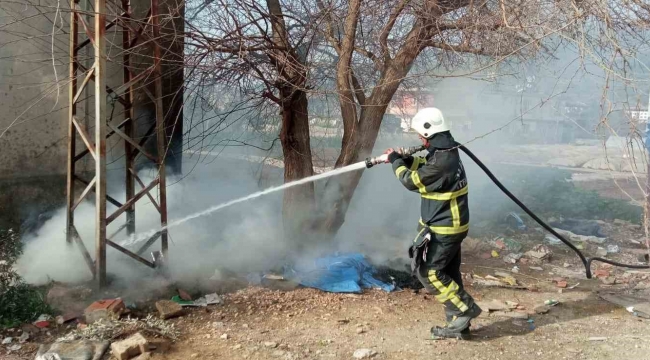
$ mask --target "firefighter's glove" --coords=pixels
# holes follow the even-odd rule
[[[425,234],[418,236],[418,237],[413,244],[409,249],[408,253],[411,260],[411,270],[414,274],[419,267],[421,263],[426,262],[427,252],[429,243],[431,239],[431,232],[426,232]]]

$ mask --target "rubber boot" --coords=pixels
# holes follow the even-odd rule
[[[477,317],[482,313],[482,309],[475,304],[474,304],[464,313],[457,317],[451,316],[447,313],[447,325],[444,327],[435,327],[431,329],[431,339],[442,339],[451,338],[464,340],[468,340],[471,336],[470,330],[471,320]]]

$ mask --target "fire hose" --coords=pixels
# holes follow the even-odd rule
[[[506,195],[537,223],[566,245],[577,254],[585,269],[587,279],[592,279],[591,266],[592,262],[597,261],[609,264],[613,266],[636,269],[650,269],[650,265],[642,265],[626,264],[599,257],[586,257],[577,247],[542,220],[525,205],[504,186],[487,167],[484,163],[479,160],[471,151],[461,144],[457,144],[457,148],[461,150],[475,162],[501,191]],[[366,167],[369,168],[375,165],[386,162],[389,155],[385,154],[380,156],[366,159]],[[395,150],[402,155],[411,155],[417,152],[424,150],[425,146],[416,146],[418,147],[399,148]]]

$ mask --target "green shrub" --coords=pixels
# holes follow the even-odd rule
[[[21,253],[22,249],[21,242],[19,236],[11,230],[0,230],[0,327],[13,327],[25,322],[30,322],[36,319],[40,315],[46,313],[51,313],[51,309],[46,303],[43,291],[35,287],[26,284],[15,271],[13,267]]]

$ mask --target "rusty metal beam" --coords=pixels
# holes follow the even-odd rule
[[[91,43],[91,39],[86,39],[86,40],[82,42],[78,45],[75,47],[75,51],[79,51],[80,50]],[[108,30],[116,25],[118,18],[117,18],[113,20],[107,25],[106,30]]]
[[[96,274],[95,271],[95,264],[87,249],[74,225],[72,227],[72,232],[75,242],[78,246],[86,263],[88,266],[93,276],[94,279]]]
[[[74,156],[74,160],[75,162],[79,160],[89,153],[89,149],[87,149]],[[126,126],[127,122],[131,121],[130,117],[120,123],[117,127],[118,129]],[[115,133],[116,132],[112,131],[107,134],[107,139],[114,135]]]
[[[130,0],[122,0],[122,10],[125,18],[121,22],[125,28],[122,32],[123,38],[123,82],[126,84],[131,83],[133,77],[130,70],[131,62],[131,33],[128,21],[130,20],[131,9]],[[133,147],[130,142],[125,141],[125,163],[126,167],[125,176],[125,192],[126,197],[125,201],[128,202],[135,196],[135,188],[134,179],[130,171],[134,164],[135,158],[133,152]],[[134,91],[132,83],[126,89],[124,96],[129,105],[125,110],[128,114],[128,118],[135,119],[135,114],[133,105],[134,99]],[[127,234],[131,235],[135,233],[135,205],[133,205],[126,210],[126,220]],[[135,137],[135,128],[132,120],[125,124],[125,134],[132,139]],[[116,133],[119,128],[112,130],[112,133]]]
[[[83,126],[79,123],[75,117],[73,116],[72,118],[72,122],[74,125],[82,140],[86,146],[90,153],[92,157],[96,160],[97,160],[97,156],[94,145],[90,142],[90,137]]]
[[[165,166],[166,146],[167,142],[162,99],[163,97],[162,85],[161,54],[161,49],[157,39],[160,39],[159,4],[159,0],[151,0],[151,12],[153,36],[154,58],[154,66],[155,106],[157,141],[158,162],[159,166],[158,175],[159,200],[161,209],[160,216],[162,229],[161,238],[161,248],[164,259],[168,259],[168,233],[166,229],[167,223],[166,175]]]
[[[95,45],[94,40],[95,35],[91,32],[86,22],[83,18],[83,16],[79,15],[78,10],[79,9],[74,9],[76,10],[75,13],[76,13],[78,18],[81,23],[84,30],[88,38],[93,45]]]
[[[106,200],[111,203],[115,206],[119,208],[120,207],[123,205],[122,203],[109,195],[106,195]],[[90,182],[78,176],[73,177],[78,181],[87,186]],[[92,191],[95,192],[95,188],[92,188]]]
[[[73,99],[77,89],[77,76],[78,62],[76,49],[78,38],[78,24],[74,9],[70,14],[69,49],[69,75],[70,79],[68,91],[69,92],[68,111],[68,134],[67,169],[66,196],[66,243],[71,244],[73,240],[74,218],[74,198],[75,184],[74,181],[75,173],[76,131],[73,122],[77,110],[76,105]],[[78,0],[70,0],[70,6],[73,10]]]
[[[106,240],[106,244],[121,252],[137,261],[138,261],[147,266],[151,268],[155,268],[155,265],[151,262],[131,252],[127,249],[109,240]]]
[[[138,193],[131,199],[119,208],[106,219],[105,219],[108,225],[118,217],[138,200],[144,196],[145,194],[159,183],[159,179],[158,178],[153,181],[145,188]]]
[[[106,212],[106,142],[107,102],[106,67],[106,41],[105,37],[106,19],[106,0],[95,0],[94,15],[95,39],[94,44],[95,56],[94,87],[95,101],[95,144],[96,148],[95,175],[97,179],[95,189],[96,199],[95,203],[96,211],[96,229],[95,233],[96,249],[95,263],[98,285],[102,289],[106,284],[106,229],[107,225]]]
[[[140,255],[144,252],[160,237],[161,233],[160,231],[159,231],[154,234],[154,235],[150,237],[147,241],[136,253],[136,254]]]
[[[150,159],[152,162],[157,163],[158,159],[152,155],[150,154],[143,148],[134,140],[129,136],[120,130],[109,123],[108,126],[119,136],[123,138],[126,142],[131,144],[134,147],[141,153]]]
[[[136,172],[131,168],[129,168],[129,170],[133,177],[144,190],[145,186],[145,185],[142,180],[138,177]],[[147,196],[151,202],[160,214],[161,210],[160,207],[157,202],[153,197],[150,192],[147,192]]]
[[[84,79],[73,99],[72,102],[76,104],[79,98],[82,94],[87,85],[94,73],[94,66],[88,73]]]
[[[87,195],[94,187],[97,177],[95,176],[87,186],[82,193],[75,203],[72,209],[74,211],[78,205],[82,202]]]

